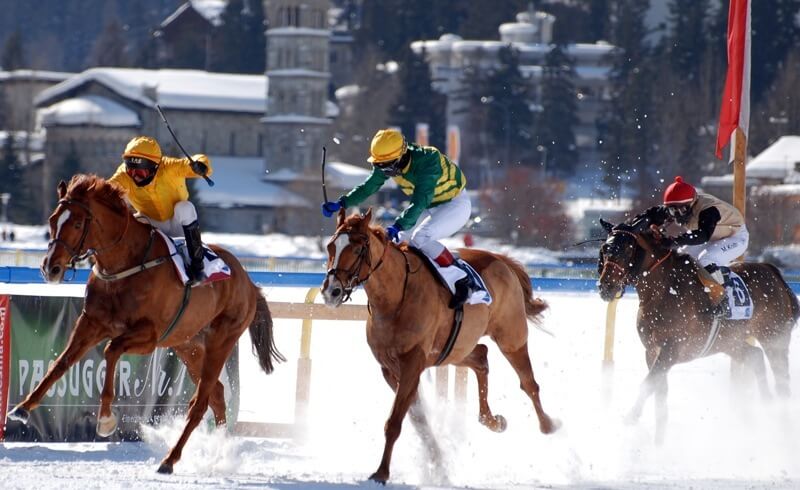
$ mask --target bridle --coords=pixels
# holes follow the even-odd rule
[[[131,217],[131,213],[126,213],[126,220],[125,227],[119,237],[110,244],[100,248],[87,248],[85,252],[81,253],[84,248],[85,242],[89,232],[89,225],[94,221],[94,216],[89,205],[83,202],[71,199],[63,198],[58,201],[58,205],[63,206],[68,209],[71,206],[77,206],[81,208],[86,212],[83,218],[81,236],[77,245],[73,247],[57,236],[51,239],[48,243],[48,253],[55,245],[60,245],[67,250],[70,255],[68,262],[68,267],[74,271],[76,263],[84,260],[92,256],[96,256],[120,243],[124,237],[128,229]],[[97,222],[98,227],[102,228],[99,222]]]
[[[361,249],[351,267],[346,270],[338,268],[332,268],[328,270],[326,275],[335,277],[343,285],[344,295],[342,302],[350,300],[352,292],[360,285],[366,283],[373,273],[381,267],[388,250],[392,246],[388,243],[385,243],[383,252],[375,266],[371,266],[370,239],[369,235],[345,229],[334,234],[329,242],[335,242],[339,236],[345,235],[362,239],[364,243]],[[403,299],[404,299],[410,266],[405,253],[402,253],[406,262],[406,272],[403,289]],[[362,278],[359,273],[365,264],[367,267],[367,275]],[[339,276],[340,272],[348,279],[344,282]]]
[[[671,248],[666,254],[657,260],[645,271],[641,271],[635,274],[631,274],[627,269],[604,254],[603,266],[600,272],[600,276],[604,275],[608,266],[611,265],[621,272],[625,283],[626,284],[635,282],[639,274],[651,273],[663,263],[674,252]],[[633,237],[637,245],[647,253],[648,248],[652,253],[652,248],[642,243],[642,239],[640,235],[630,231],[618,229],[610,232],[609,235],[622,234]]]

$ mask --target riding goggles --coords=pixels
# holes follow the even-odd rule
[[[144,179],[151,176],[157,168],[157,164],[147,159],[139,157],[125,157],[124,161],[127,173],[130,177],[135,178]]]
[[[691,204],[685,204],[678,206],[667,206],[667,211],[670,216],[675,219],[682,218],[689,216],[691,209]]]
[[[388,177],[392,177],[396,176],[400,174],[404,166],[404,159],[402,155],[401,157],[385,162],[375,162],[374,164],[384,175]]]

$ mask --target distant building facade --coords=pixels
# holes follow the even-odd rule
[[[436,89],[448,96],[447,111],[447,124],[465,128],[467,113],[464,106],[454,95],[462,92],[466,68],[475,68],[482,72],[487,72],[499,66],[499,50],[509,46],[519,53],[520,73],[530,81],[530,92],[534,106],[540,106],[545,58],[553,48],[552,36],[555,17],[550,14],[531,10],[517,14],[516,22],[502,24],[499,28],[500,40],[465,40],[453,34],[445,34],[438,40],[413,42],[411,46],[416,53],[424,53],[430,65]],[[612,65],[611,53],[614,47],[606,43],[570,44],[565,46],[565,52],[574,62],[576,76],[573,81],[577,94],[577,116],[580,122],[574,129],[579,158],[583,161],[597,158],[598,150],[596,122],[609,106],[611,88],[609,78]],[[490,162],[481,161],[464,154],[461,164],[467,167],[474,167],[471,175],[479,176],[486,173]]]

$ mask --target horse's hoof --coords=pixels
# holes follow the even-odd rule
[[[6,414],[9,420],[17,421],[27,425],[30,417],[30,412],[22,407],[16,407]]]
[[[112,435],[115,431],[117,426],[117,419],[113,412],[110,416],[106,417],[102,417],[98,418],[96,429],[97,435],[101,437],[108,437]]]
[[[551,434],[559,430],[562,425],[561,421],[559,419],[553,418],[552,419],[548,418],[546,422],[540,425],[540,429],[541,433],[546,434]]]
[[[160,474],[172,474],[173,472],[173,467],[171,464],[164,462],[159,467],[157,471]]]
[[[372,474],[369,478],[369,480],[370,480],[384,486],[386,485],[387,479],[386,477],[380,477],[377,472]]]
[[[495,416],[496,425],[495,426],[492,430],[495,432],[500,433],[504,432],[507,428],[507,421],[505,417],[499,414]]]

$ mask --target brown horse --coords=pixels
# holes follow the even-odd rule
[[[221,247],[211,247],[231,268],[231,278],[192,289],[188,303],[182,308],[185,290],[171,264],[167,245],[157,237],[152,227],[135,219],[125,202],[120,188],[94,175],[75,175],[67,186],[62,180],[58,186],[58,204],[49,219],[51,239],[41,268],[44,278],[50,283],[59,283],[78,260],[91,255],[95,267],[87,282],[84,306],[64,351],[51,366],[40,384],[7,415],[12,419],[27,422],[31,410],[37,407],[49,388],[91,348],[108,338],[104,353],[107,368],[98,417],[97,432],[103,437],[112,434],[116,427],[116,417],[111,411],[116,363],[123,353],[149,354],[157,347],[171,347],[186,366],[197,388],[190,402],[186,426],[179,439],[158,468],[158,473],[171,473],[190,435],[210,405],[218,426],[226,423],[224,389],[218,378],[225,362],[243,331],[249,327],[253,348],[264,371],[269,374],[273,369],[273,360],[284,360],[273,343],[272,320],[266,301],[236,258]],[[125,276],[115,280],[108,277],[113,274]]]
[[[358,285],[364,286],[368,299],[367,341],[380,366],[385,380],[395,392],[395,399],[385,429],[385,445],[380,465],[370,479],[382,483],[387,482],[393,447],[400,434],[402,421],[410,407],[412,422],[426,443],[432,463],[438,467],[440,452],[422,410],[417,393],[421,372],[435,364],[448,342],[454,318],[454,310],[448,308],[450,295],[417,255],[388,241],[382,229],[370,226],[371,209],[363,216],[355,215],[345,218],[344,209],[339,212],[336,231],[328,245],[328,270],[322,289],[326,305],[340,306]],[[481,274],[493,298],[492,305],[468,305],[464,307],[463,323],[452,350],[442,363],[469,367],[476,373],[479,392],[479,421],[492,430],[500,432],[506,429],[505,417],[492,414],[487,401],[488,385],[487,346],[477,343],[483,335],[490,336],[518,374],[522,390],[530,397],[537,415],[541,432],[550,433],[557,429],[559,422],[549,417],[543,410],[528,351],[528,327],[526,319],[538,320],[547,304],[533,297],[530,281],[521,265],[507,257],[480,250],[462,249],[461,256]]]
[[[599,268],[600,272],[599,289],[601,296],[606,302],[623,293],[626,284],[633,284],[639,297],[637,329],[646,351],[646,360],[649,371],[641,386],[639,396],[627,419],[631,423],[640,417],[644,403],[652,393],[656,393],[656,443],[663,442],[667,417],[667,374],[673,365],[717,353],[726,353],[735,362],[753,368],[761,393],[770,397],[763,352],[768,356],[774,375],[777,393],[782,396],[789,396],[789,376],[788,351],[792,329],[800,315],[797,298],[775,267],[765,263],[735,263],[730,269],[740,276],[749,289],[754,303],[753,316],[748,320],[715,320],[712,303],[698,277],[699,265],[692,257],[674,252],[671,242],[654,227],[647,228],[625,223],[614,226],[602,222],[609,235],[600,250]],[[763,346],[763,351],[747,342],[752,335]]]

